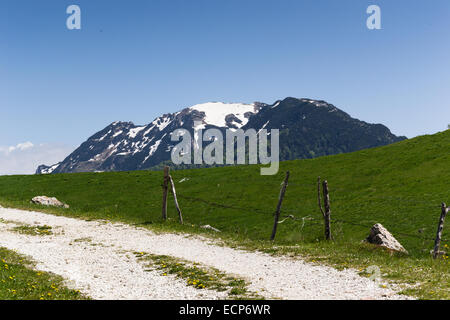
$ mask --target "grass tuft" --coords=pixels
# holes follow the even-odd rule
[[[51,235],[53,234],[51,225],[50,226],[45,225],[41,226],[21,225],[14,227],[10,230],[23,234],[37,236],[44,236]]]
[[[260,300],[265,298],[248,289],[249,283],[242,279],[224,273],[215,268],[203,266],[197,263],[193,263],[185,260],[164,255],[156,255],[140,252],[133,253],[138,257],[140,261],[148,262],[150,267],[160,271],[163,276],[173,275],[186,281],[186,285],[191,286],[197,289],[205,289],[214,290],[220,292],[228,292],[228,297],[233,300],[252,299],[256,299]]]

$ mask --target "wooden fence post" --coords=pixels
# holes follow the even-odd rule
[[[275,237],[277,229],[278,221],[279,219],[282,202],[284,197],[287,186],[290,173],[288,170],[286,173],[286,176],[281,189],[275,215],[275,219],[271,237],[272,242],[273,241]]]
[[[434,249],[433,254],[433,258],[435,259],[439,256],[440,250],[439,252],[442,234],[444,223],[445,217],[449,210],[444,202],[441,205],[441,214],[438,226]]]
[[[323,181],[323,187],[324,205],[325,213],[324,211],[325,229],[325,236],[326,240],[331,240],[331,222],[330,220],[331,218],[330,200],[328,186],[327,180]]]
[[[325,214],[322,207],[321,194],[320,196],[321,189],[320,184],[321,182],[320,177],[318,177],[317,184],[318,203],[320,211],[321,211],[323,217],[325,218]]]
[[[174,200],[176,208],[178,212],[180,224],[184,224],[183,223],[182,213],[177,200],[176,192],[174,183],[172,178],[170,174],[169,177],[169,178],[171,186],[172,193],[174,197]]]
[[[170,168],[167,166],[164,167],[164,172],[163,189],[162,208],[162,216],[163,220],[167,220],[167,204],[168,190],[169,174]]]

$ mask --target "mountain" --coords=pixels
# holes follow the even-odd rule
[[[179,128],[187,129],[193,134],[194,121],[202,121],[204,129],[217,128],[223,132],[228,128],[239,129],[280,129],[280,160],[308,158],[355,151],[389,144],[406,139],[406,137],[398,137],[392,134],[388,128],[380,124],[370,124],[351,117],[346,113],[325,101],[306,99],[287,98],[270,105],[256,102],[252,104],[226,103],[215,102],[196,105],[174,113],[164,114],[145,126],[137,126],[130,122],[114,122],[91,137],[60,163],[50,166],[42,165],[38,167],[36,174],[107,171],[123,171],[148,169],[170,160],[170,151],[177,142],[170,141],[170,133]]]

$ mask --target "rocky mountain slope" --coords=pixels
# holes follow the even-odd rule
[[[163,162],[170,160],[170,151],[176,143],[170,140],[170,133],[179,128],[187,129],[193,134],[194,121],[202,121],[204,129],[217,128],[223,131],[229,128],[258,129],[280,129],[280,160],[307,158],[354,151],[393,143],[407,138],[394,136],[388,128],[380,124],[370,124],[353,118],[338,108],[324,101],[305,99],[287,98],[270,105],[262,103],[244,104],[232,104],[216,102],[196,105],[174,113],[164,114],[147,125],[137,126],[130,122],[114,122],[91,137],[60,163],[49,166],[40,165],[35,173],[40,174],[78,172],[111,171],[142,170],[154,167]]]

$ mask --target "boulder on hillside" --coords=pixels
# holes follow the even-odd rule
[[[69,205],[66,204],[60,201],[57,198],[53,197],[41,196],[37,196],[33,198],[32,198],[31,202],[35,204],[43,205],[48,206],[52,206],[65,208],[69,208]]]
[[[366,240],[367,242],[387,248],[396,251],[404,253],[408,253],[406,249],[402,246],[388,230],[378,223],[371,228],[370,233]]]

